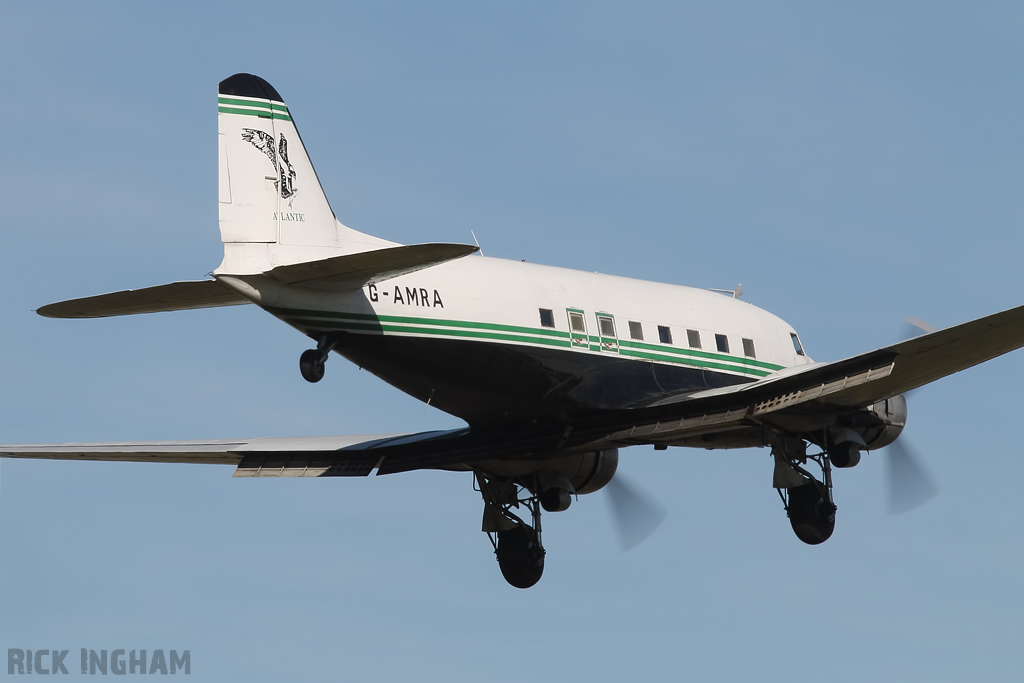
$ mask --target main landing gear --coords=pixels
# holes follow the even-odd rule
[[[484,509],[482,530],[487,533],[493,547],[502,575],[511,586],[524,589],[531,587],[539,581],[543,573],[545,553],[541,540],[541,498],[511,479],[492,478],[477,471],[475,488],[480,491],[484,499]],[[524,508],[528,522],[513,512],[513,508]]]
[[[834,531],[837,508],[832,499],[831,463],[827,454],[807,455],[805,441],[789,438],[781,438],[773,447],[772,453],[775,459],[773,485],[779,492],[794,532],[801,541],[813,546],[827,541]],[[822,475],[820,481],[803,467],[812,461],[821,469]]]
[[[337,345],[337,338],[333,337],[323,336],[318,338],[317,348],[304,351],[300,356],[299,365],[301,375],[307,381],[311,383],[319,382],[325,376],[325,365],[331,350]]]

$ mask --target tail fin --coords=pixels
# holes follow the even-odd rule
[[[339,246],[335,217],[326,198],[283,98],[268,82],[251,74],[237,74],[219,83],[218,104],[220,175],[219,188],[221,237],[224,243],[275,243],[314,246]]]

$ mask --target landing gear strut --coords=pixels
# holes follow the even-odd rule
[[[304,351],[301,355],[299,361],[300,373],[305,380],[311,383],[319,382],[325,376],[325,364],[331,352],[338,340],[326,336],[318,337],[317,348]]]
[[[491,541],[502,575],[511,586],[524,589],[531,587],[539,581],[543,573],[545,553],[541,540],[541,505],[539,497],[510,479],[491,478],[477,471],[475,488],[482,494],[485,503],[482,527]],[[530,521],[524,520],[511,509],[524,507]]]
[[[808,456],[806,452],[806,444],[801,440],[782,438],[772,447],[775,464],[774,484],[782,500],[794,532],[801,541],[814,546],[828,540],[834,531],[837,508],[832,498],[831,462],[825,453]],[[817,479],[803,467],[809,461],[815,463],[823,471],[821,480]]]

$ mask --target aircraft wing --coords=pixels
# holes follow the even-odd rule
[[[379,474],[434,468],[462,468],[464,464],[486,459],[541,457],[551,454],[558,444],[563,428],[541,425],[524,428],[475,431],[467,428],[406,434],[325,436],[177,441],[0,445],[0,457],[11,458],[236,465],[235,477],[367,476],[375,467]]]
[[[741,386],[738,393],[760,395],[754,410],[763,413],[810,401],[845,407],[865,406],[908,391],[994,358],[1024,346],[1024,305],[955,326],[923,335],[867,353],[832,363],[813,364],[800,371]]]
[[[384,454],[394,450],[461,434],[462,430],[451,432],[425,432],[416,434],[261,438],[247,439],[100,443],[32,444],[0,446],[0,457],[43,459],[210,464],[236,465],[235,477],[366,476],[379,464]]]
[[[748,384],[662,399],[657,404],[629,411],[618,411],[604,418],[612,430],[589,426],[583,430],[608,442],[633,443],[670,443],[691,436],[784,420],[787,414],[833,414],[871,405],[897,394],[901,394],[1024,346],[1024,305],[832,363],[814,363]]]

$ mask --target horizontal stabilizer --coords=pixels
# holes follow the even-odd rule
[[[461,258],[478,251],[478,247],[459,244],[433,243],[392,247],[274,268],[265,274],[282,283],[316,290],[337,291],[359,288],[369,283],[381,281],[418,271],[436,265]]]
[[[36,311],[40,315],[51,318],[94,318],[247,304],[249,301],[215,280],[178,282],[135,290],[127,290],[55,303],[44,306]]]

